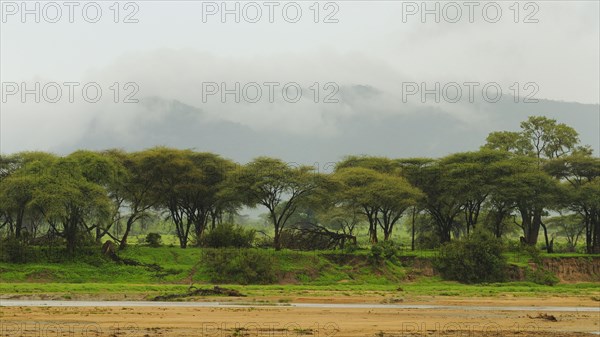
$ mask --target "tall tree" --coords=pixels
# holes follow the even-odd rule
[[[71,255],[75,254],[77,246],[84,241],[89,229],[88,223],[107,217],[110,211],[110,201],[103,186],[86,178],[88,172],[85,165],[80,162],[78,156],[57,159],[54,164],[43,171],[40,177],[31,202],[44,216],[54,233],[66,239],[67,252]]]
[[[547,163],[543,168],[549,173],[567,183],[569,193],[565,193],[566,200],[564,201],[568,208],[575,212],[580,214],[584,223],[586,243],[586,249],[588,253],[600,253],[600,158],[594,157],[586,153],[580,152],[572,155],[555,159]]]
[[[156,205],[156,198],[153,191],[155,181],[152,168],[144,165],[149,163],[146,156],[152,156],[151,151],[145,151],[130,153],[118,150],[110,150],[103,153],[120,164],[124,171],[109,189],[109,195],[113,203],[113,207],[112,220],[109,225],[101,229],[101,233],[96,235],[101,237],[107,234],[111,236],[110,231],[113,226],[119,224],[124,221],[124,230],[121,236],[117,238],[113,237],[119,244],[120,249],[126,248],[128,244],[128,239],[134,224],[144,218],[149,210]]]
[[[543,181],[547,182],[541,170],[545,161],[570,154],[581,149],[578,145],[579,140],[577,132],[572,128],[555,120],[544,117],[532,116],[520,124],[521,132],[493,132],[488,136],[485,148],[509,151],[515,154],[534,158],[537,167],[539,179],[533,178],[534,173],[529,171],[528,176],[533,179],[527,182],[534,184],[531,189],[536,190],[535,184]],[[518,201],[516,207],[520,213],[522,221],[521,226],[524,232],[524,242],[530,245],[536,245],[540,229],[543,225],[542,218],[546,204],[528,199],[523,198]],[[531,197],[540,197],[538,201],[547,200],[545,193],[528,196]]]
[[[361,167],[350,167],[337,170],[335,176],[342,186],[339,196],[340,200],[350,206],[360,209],[363,215],[367,218],[369,225],[370,241],[375,244],[378,240],[377,229],[381,229],[385,240],[390,240],[394,227],[407,208],[416,204],[418,200],[422,196],[421,192],[401,176],[378,172],[372,169]]]
[[[0,228],[8,227],[8,232],[19,240],[24,230],[26,230],[25,221],[27,217],[27,212],[31,213],[29,217],[30,219],[37,216],[34,209],[30,207],[34,191],[38,183],[42,170],[51,165],[56,158],[54,155],[41,152],[24,152],[9,156],[0,156]]]
[[[207,157],[212,158],[217,156],[211,154],[199,153],[189,150],[180,150],[162,147],[158,147],[145,151],[139,161],[142,168],[147,170],[148,177],[152,182],[152,204],[167,211],[175,227],[176,234],[181,248],[186,248],[189,242],[190,231],[193,229],[198,239],[204,230],[210,210],[207,204],[207,196],[211,196],[211,184],[206,181],[212,178],[206,172],[203,166]]]
[[[424,198],[421,199],[421,207],[431,216],[435,223],[436,231],[441,243],[450,242],[453,230],[457,229],[457,220],[459,215],[463,212],[466,198],[461,192],[461,188],[457,181],[457,175],[450,172],[451,165],[449,166],[442,161],[438,160],[417,158],[411,159],[401,159],[397,160],[398,165],[402,168],[402,174],[405,175],[410,182],[424,193]]]
[[[261,205],[267,208],[274,231],[274,245],[277,250],[281,249],[281,234],[288,220],[296,211],[300,203],[312,194],[317,193],[320,187],[325,187],[326,179],[322,174],[314,172],[314,168],[306,166],[292,167],[278,159],[263,157],[258,157],[251,162],[237,169],[230,177],[223,192],[224,197],[232,201],[236,197],[247,206],[253,207]]]
[[[482,206],[490,194],[494,185],[499,177],[497,172],[494,168],[495,165],[509,156],[506,152],[483,149],[479,151],[459,153],[448,156],[442,159],[440,164],[447,170],[447,174],[453,183],[453,192],[463,196],[463,204],[464,222],[467,234],[475,227],[479,220],[479,216],[482,210]]]

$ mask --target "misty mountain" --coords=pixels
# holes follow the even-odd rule
[[[429,105],[421,104],[400,104],[383,112],[372,110],[378,106],[367,102],[382,99],[382,90],[362,85],[342,88],[340,104],[356,110],[364,107],[371,108],[347,115],[334,115],[336,132],[316,134],[293,133],[274,127],[267,129],[259,129],[237,122],[215,118],[202,109],[179,101],[155,97],[146,98],[141,101],[138,114],[133,124],[123,128],[127,132],[119,132],[98,118],[91,121],[82,137],[68,146],[62,146],[55,151],[65,153],[80,148],[100,149],[115,148],[134,150],[160,145],[214,152],[243,163],[259,155],[275,156],[291,162],[315,164],[322,168],[346,155],[355,154],[381,155],[390,157],[441,156],[454,152],[475,150],[484,143],[488,132],[499,130],[518,130],[520,122],[532,115],[548,116],[573,127],[579,132],[582,143],[591,145],[597,154],[599,149],[600,109],[599,105],[542,100],[537,103],[513,103],[513,97],[508,96],[496,103],[483,102]],[[455,111],[466,111],[470,117],[466,119],[457,117]]]

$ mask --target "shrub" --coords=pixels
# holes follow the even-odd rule
[[[415,244],[418,249],[424,250],[435,249],[439,247],[440,245],[439,235],[433,232],[422,232],[417,235],[416,239]]]
[[[149,246],[154,247],[160,247],[162,244],[162,238],[160,234],[156,233],[148,233],[146,236],[145,241]]]
[[[353,243],[347,243],[343,250],[345,254],[352,254],[359,250],[360,248],[357,244]]]
[[[254,246],[258,248],[268,249],[270,248],[274,248],[274,245],[273,238],[265,235],[263,236],[261,236],[255,239]]]
[[[551,272],[541,267],[541,266],[536,269],[533,269],[528,266],[525,270],[525,280],[531,282],[538,284],[552,286],[558,283],[559,279]]]
[[[529,256],[531,261],[537,265],[537,269],[533,269],[528,266],[526,267],[524,275],[526,281],[532,282],[537,284],[546,285],[554,285],[558,283],[559,279],[551,272],[547,270],[543,267],[543,260],[541,256],[541,252],[538,247],[524,244],[521,245],[521,250],[525,255]]]
[[[226,247],[245,248],[250,248],[254,241],[256,232],[251,229],[245,229],[240,226],[235,226],[231,224],[222,224],[217,226],[202,237],[200,242],[203,247],[216,248]]]
[[[503,255],[503,247],[501,241],[494,237],[491,233],[481,230],[477,230],[465,239],[457,240],[443,245],[440,249],[439,254],[434,260],[434,266],[444,279],[453,280],[466,283],[501,282],[505,280],[505,273],[507,266],[506,258]]]
[[[13,238],[6,238],[0,242],[0,254],[2,262],[17,263],[25,263],[30,262],[34,259],[35,255],[32,247],[28,246],[24,241]]]
[[[206,273],[209,275],[211,282],[218,283],[259,284],[269,284],[273,283],[277,280],[273,266],[272,255],[270,251],[258,249],[207,249],[203,250],[202,262],[205,268]]]
[[[371,246],[371,251],[369,257],[372,264],[378,265],[382,265],[386,261],[396,262],[400,254],[400,248],[397,244],[390,240],[376,243]]]

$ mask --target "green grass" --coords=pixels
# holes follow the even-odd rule
[[[164,269],[157,272],[143,266],[130,266],[103,259],[86,259],[86,261],[93,261],[93,265],[85,262],[39,263],[18,264],[0,263],[0,282],[32,282],[99,283],[121,283],[152,284],[156,283],[189,284],[191,280],[198,283],[208,283],[210,279],[201,262],[203,250],[196,248],[183,249],[167,247],[153,248],[142,246],[132,246],[118,254],[123,258],[132,259],[145,264],[157,264]],[[358,284],[392,284],[404,275],[404,270],[401,266],[389,263],[384,266],[373,267],[368,262],[366,252],[354,254],[348,263],[335,263],[335,256],[347,256],[342,253],[334,251],[304,252],[285,250],[277,252],[273,250],[261,250],[262,254],[270,255],[275,269],[281,278],[287,279],[292,283],[327,285],[342,281]]]
[[[395,284],[367,284],[360,285],[352,284],[312,285],[221,285],[225,287],[236,289],[249,296],[298,296],[302,295],[321,296],[342,296],[346,295],[359,296],[388,296],[392,294],[396,296],[435,296],[488,297],[508,295],[522,297],[573,296],[583,296],[587,297],[600,296],[600,285],[595,283],[562,284],[554,286],[545,286],[531,283],[521,282],[475,285],[468,285],[445,281],[435,277],[422,279],[415,282],[403,282]],[[185,292],[187,285],[161,284],[88,283],[83,284],[63,283],[0,283],[0,293],[5,294],[33,295],[38,294],[138,294],[147,297],[165,293]]]
[[[547,286],[524,282],[516,282],[476,285],[466,285],[442,280],[437,277],[422,277],[410,282],[403,277],[410,272],[410,268],[396,263],[387,262],[383,265],[373,266],[369,261],[367,250],[361,250],[351,254],[335,251],[304,252],[285,250],[277,252],[273,250],[263,250],[263,254],[271,254],[275,269],[284,285],[224,285],[236,289],[250,296],[288,296],[309,293],[315,296],[381,294],[400,296],[497,296],[509,294],[520,296],[541,296],[564,295],[600,296],[600,283],[562,284]],[[46,262],[22,264],[0,263],[0,294],[66,294],[135,294],[146,296],[165,293],[185,291],[191,282],[198,284],[209,284],[210,280],[201,262],[203,250],[196,248],[181,249],[174,247],[153,248],[133,245],[118,255],[147,264],[157,264],[163,268],[158,271],[142,266],[130,266],[103,259],[88,258],[71,262],[55,263]],[[529,259],[525,254],[507,253],[509,263],[526,266]],[[413,257],[429,259],[435,256],[436,251],[420,251],[416,252],[403,252],[402,256],[409,259]],[[542,253],[543,257],[593,258],[588,255],[576,254],[554,254],[547,256]]]

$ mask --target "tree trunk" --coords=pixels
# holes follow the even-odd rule
[[[544,232],[544,236],[546,245],[546,249],[547,253],[553,253],[553,240],[551,241],[549,241],[547,228],[545,224],[543,222],[539,222],[542,227]]]
[[[128,236],[131,230],[132,226],[135,221],[135,217],[134,216],[130,216],[127,221],[125,231],[119,245],[119,249],[121,250],[126,248],[127,246],[127,244]]]
[[[440,232],[440,243],[442,243],[443,244],[451,241],[451,236],[450,231],[443,230],[441,234]]]
[[[374,244],[378,242],[377,233],[377,225],[378,227],[377,218],[378,216],[377,211],[371,211],[368,207],[364,207],[365,215],[367,216],[369,224],[369,239],[371,244]]]
[[[524,241],[527,245],[534,246],[538,243],[537,242],[541,225],[541,218],[542,210],[538,209],[531,211],[524,208],[519,209],[522,219],[522,227],[524,235]]]
[[[277,251],[281,250],[282,246],[281,245],[281,239],[280,241],[281,236],[281,232],[280,231],[276,229],[274,236],[274,247],[276,251]]]
[[[184,249],[187,248],[187,242],[186,238],[182,237],[179,238],[180,244],[180,248]]]
[[[388,241],[390,239],[391,235],[391,230],[384,230],[384,241]]]
[[[373,245],[374,244],[378,243],[377,230],[377,225],[376,223],[370,225],[369,233],[370,237],[370,241]]]
[[[207,216],[204,214],[200,214],[200,216],[194,222],[194,233],[196,240],[196,246],[200,246],[201,238],[203,233],[205,229]],[[213,228],[214,230],[214,225]]]
[[[98,244],[102,243],[101,242],[102,234],[102,230],[99,224],[97,224],[95,230],[96,228],[95,242]]]
[[[440,232],[440,243],[443,244],[451,241],[451,234],[452,224],[450,223],[445,223],[439,228]]]
[[[277,251],[281,250],[281,243],[280,238],[281,230],[277,215],[275,211],[274,207],[269,209],[272,220],[274,227],[274,247]]]
[[[71,257],[75,255],[76,248],[77,234],[77,230],[78,222],[72,218],[66,221],[64,225],[65,225],[64,230],[64,235],[66,240],[66,244],[67,252]]]
[[[592,231],[592,254],[600,254],[600,210],[594,210],[592,213],[591,229]]]
[[[25,207],[23,206],[18,210],[17,215],[15,227],[15,236],[17,239],[21,237],[21,235],[23,224],[24,215],[25,211]]]
[[[413,208],[412,217],[412,221],[411,240],[411,251],[414,251],[415,249],[415,231],[416,213],[416,208]]]

